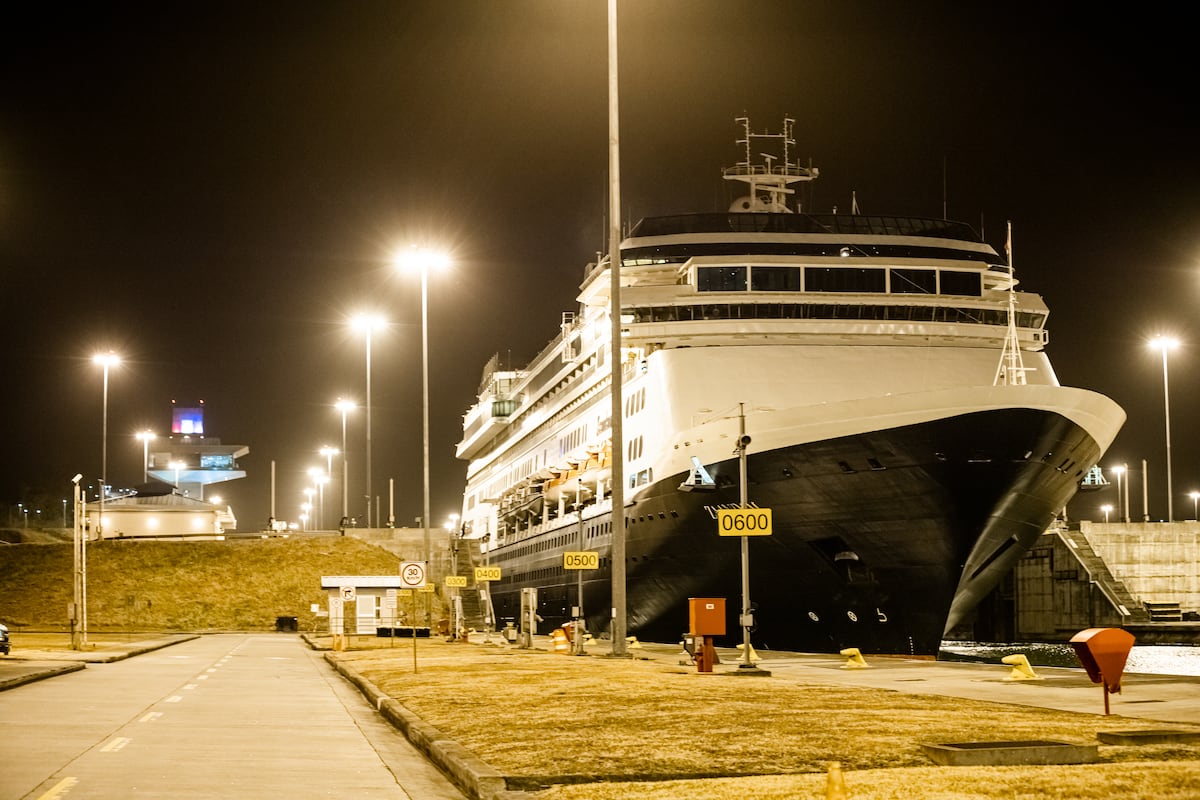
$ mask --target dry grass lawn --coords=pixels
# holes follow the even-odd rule
[[[828,762],[841,762],[851,798],[1135,798],[1183,800],[1200,797],[1200,746],[1100,747],[1101,763],[1079,767],[935,768],[919,750],[919,743],[1001,740],[1055,740],[1093,743],[1097,731],[1165,727],[1127,718],[1077,714],[993,703],[708,674],[662,661],[563,657],[549,653],[421,640],[418,645],[418,670],[413,673],[411,647],[372,649],[338,655],[391,696],[526,788],[555,785],[538,795],[546,800],[625,800],[824,797]]]

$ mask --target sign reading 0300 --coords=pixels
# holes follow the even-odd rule
[[[475,582],[499,581],[501,578],[501,568],[498,566],[484,566],[475,568],[474,572]]]
[[[565,570],[591,570],[599,568],[599,554],[595,551],[567,551],[563,553],[563,566]]]
[[[768,508],[742,508],[740,509],[718,509],[717,513],[718,529],[719,534],[724,536],[772,535],[772,510]]]

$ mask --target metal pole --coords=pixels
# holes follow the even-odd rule
[[[743,628],[743,662],[739,668],[752,668],[750,638],[751,614],[749,567],[749,537],[742,535],[741,541],[742,615],[740,621]],[[748,507],[748,490],[746,448],[748,444],[745,428],[744,406],[739,402],[739,438],[738,442],[740,499],[740,508],[744,509]]]
[[[371,509],[372,478],[371,463],[371,331],[369,326],[366,333],[366,493],[366,524],[369,528],[372,524]]]
[[[423,449],[423,514],[422,519],[425,561],[427,574],[431,574],[432,562],[430,523],[430,502],[429,497],[430,485],[429,451],[429,400],[428,345],[427,286],[428,259],[423,259],[421,266],[421,307],[422,329],[422,383],[423,393],[422,397]]]
[[[1127,523],[1130,522],[1129,513],[1129,474],[1127,465],[1123,465],[1123,472],[1126,477],[1123,489],[1123,521]]]
[[[107,481],[106,477],[107,463],[107,423],[109,366],[106,360],[103,366],[103,411],[102,434],[102,466],[99,507],[99,517],[97,529],[99,538],[103,539],[104,505]]]
[[[579,655],[584,655],[583,642],[583,622],[585,618],[583,599],[583,570],[577,570],[577,612],[573,628],[574,638],[574,654]],[[582,497],[582,479],[577,479],[577,494],[576,507],[578,515],[578,533],[579,551],[585,551],[585,544]]]
[[[1164,397],[1165,432],[1166,448],[1167,486],[1167,522],[1173,522],[1173,501],[1170,424],[1168,377],[1168,358],[1167,354],[1168,348],[1164,345],[1162,349]]]
[[[343,457],[342,506],[342,519],[345,520],[348,516],[348,459],[346,449],[347,445],[346,426],[346,408],[341,408],[342,428],[342,453]]]
[[[1143,521],[1148,522],[1150,517],[1148,507],[1148,465],[1146,459],[1142,459],[1143,489]]]
[[[611,444],[612,455],[611,488],[611,515],[612,533],[611,556],[611,593],[612,597],[611,652],[613,656],[627,656],[626,551],[626,530],[624,514],[624,489],[622,417],[623,411],[620,276],[621,265],[620,244],[620,205],[618,87],[617,0],[608,0],[609,171],[610,175],[609,244],[610,291]]]

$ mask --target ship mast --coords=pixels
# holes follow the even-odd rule
[[[1015,287],[1016,282],[1013,270],[1011,220],[1008,224],[1008,234],[1006,242],[1006,253],[1009,263],[1009,283],[1007,315],[1008,319],[1007,330],[1001,357],[994,380],[994,385],[1027,385],[1025,373],[1030,370],[1024,367],[1016,323]]]
[[[785,116],[781,133],[752,133],[748,117],[740,117],[734,120],[742,125],[744,135],[735,142],[744,147],[744,159],[733,166],[723,170],[724,179],[748,184],[750,193],[734,201],[729,210],[733,212],[758,212],[791,213],[792,209],[787,206],[787,196],[795,194],[790,184],[815,180],[820,172],[815,168],[800,167],[792,158],[792,149],[795,145],[793,134],[794,119]],[[767,153],[758,153],[764,163],[756,164],[753,160],[752,146],[759,140],[774,140],[780,143],[781,156]]]

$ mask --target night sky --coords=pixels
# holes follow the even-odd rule
[[[0,364],[4,401],[0,507],[40,503],[55,520],[75,472],[97,477],[101,460],[101,373],[90,354],[112,348],[126,360],[110,374],[108,476],[118,486],[140,482],[142,452],[134,431],[169,429],[171,405],[205,401],[207,434],[251,449],[241,463],[249,478],[216,488],[233,506],[242,530],[258,529],[270,514],[270,469],[277,464],[277,516],[294,519],[320,445],[341,446],[337,397],[365,400],[365,346],[347,319],[370,308],[392,321],[372,342],[372,432],[376,494],[395,478],[397,524],[421,515],[420,281],[388,266],[390,252],[409,243],[449,249],[455,264],[430,280],[432,518],[438,525],[459,508],[465,466],[452,455],[486,360],[498,350],[521,364],[556,334],[562,311],[571,311],[584,266],[604,246],[607,180],[606,5],[602,0],[264,2],[6,3],[0,11]],[[1050,357],[1062,383],[1102,391],[1126,408],[1130,419],[1104,463],[1150,464],[1151,518],[1166,516],[1162,361],[1145,341],[1163,331],[1184,341],[1169,361],[1176,517],[1192,516],[1188,490],[1199,489],[1200,263],[1200,159],[1192,33],[1165,8],[1118,14],[1091,3],[813,2],[758,0],[623,0],[620,23],[622,217],[724,209],[729,203],[719,170],[740,160],[734,118],[746,113],[760,132],[793,115],[800,156],[821,168],[811,210],[848,212],[853,190],[863,212],[942,216],[970,222],[999,250],[1012,219],[1017,277],[1050,304]],[[364,429],[362,411],[348,420],[352,498],[363,495]],[[1116,501],[1115,490],[1078,500],[1072,513],[1100,520],[1099,503]],[[1141,475],[1134,476],[1130,511],[1139,516]]]

